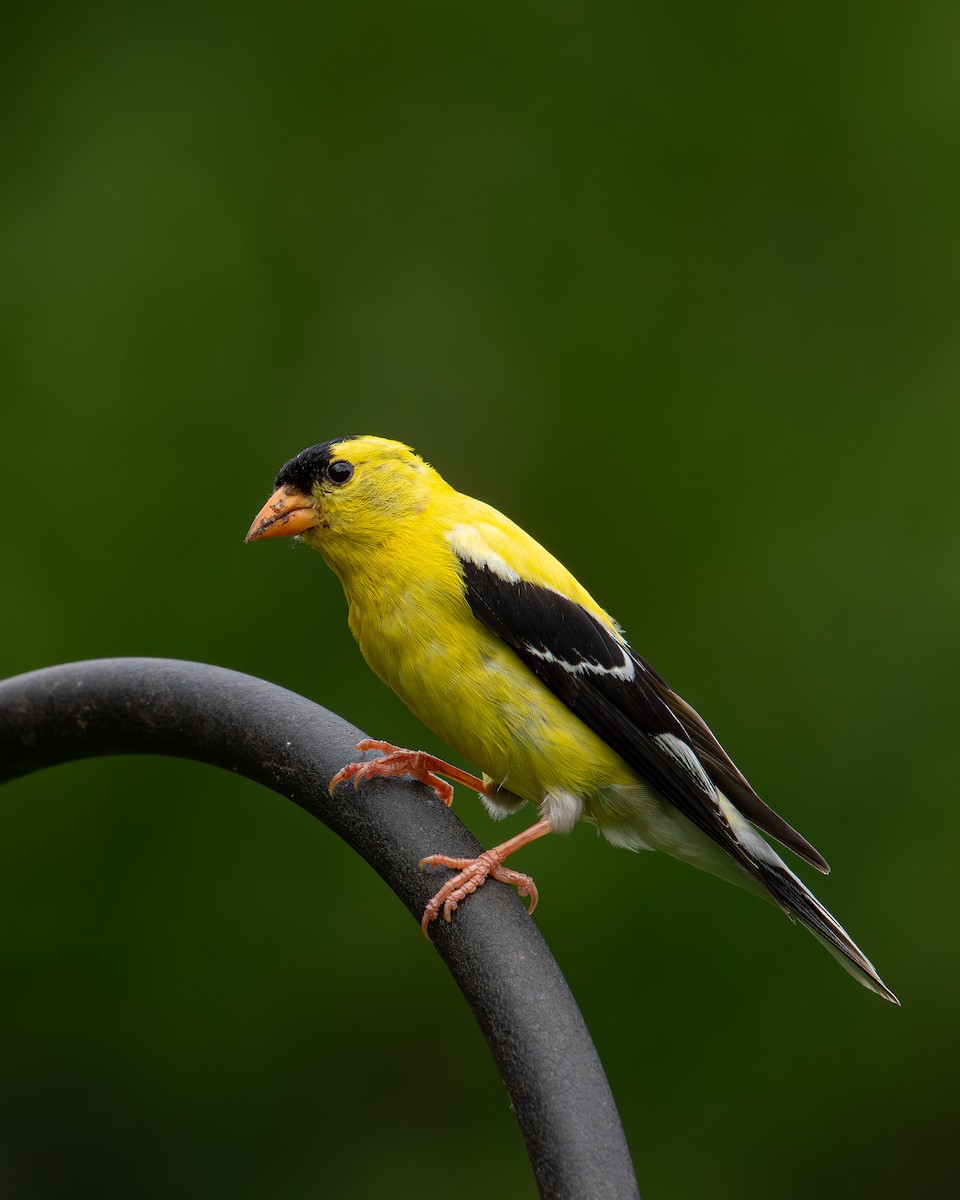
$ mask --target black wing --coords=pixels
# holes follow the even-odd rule
[[[733,856],[752,876],[766,883],[752,858],[744,851],[720,808],[711,783],[724,792],[746,816],[816,866],[827,866],[814,849],[761,801],[697,714],[669,689],[659,675],[586,609],[552,589],[518,580],[512,581],[471,560],[462,560],[466,599],[475,617],[511,648],[536,677],[652,786],[710,838]]]

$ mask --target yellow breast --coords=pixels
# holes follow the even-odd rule
[[[375,586],[361,584],[356,574],[344,585],[350,607],[350,625],[366,661],[428,728],[501,786],[537,805],[549,794],[562,791],[587,799],[607,786],[631,783],[636,779],[623,762],[536,679],[510,649],[477,621],[467,604],[456,559],[445,546],[437,556],[421,545],[413,559],[400,552],[391,561],[408,563],[408,571],[383,570]],[[409,563],[417,560],[424,569],[409,573]]]

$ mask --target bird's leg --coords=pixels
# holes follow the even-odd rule
[[[550,819],[543,818],[525,831],[472,859],[432,855],[421,860],[419,866],[443,866],[455,869],[458,873],[450,878],[428,903],[424,911],[421,925],[424,935],[429,937],[428,926],[442,911],[445,922],[449,922],[460,902],[479,888],[489,875],[498,881],[517,887],[519,896],[529,896],[531,900],[528,911],[532,913],[538,901],[538,894],[533,878],[502,866],[503,860],[520,848],[553,831]]]
[[[532,877],[502,866],[504,859],[527,844],[553,831],[550,821],[544,818],[523,832],[471,859],[432,855],[421,860],[419,866],[444,866],[457,871],[427,904],[420,924],[424,935],[429,937],[428,926],[442,912],[445,921],[449,923],[460,902],[479,888],[490,875],[498,881],[517,887],[519,896],[530,897],[529,913],[533,911],[538,901],[537,889]],[[357,751],[381,750],[385,756],[371,761],[348,764],[333,776],[329,786],[330,796],[341,782],[352,779],[356,790],[361,780],[377,776],[390,777],[409,775],[431,787],[448,807],[453,803],[453,788],[441,775],[466,786],[483,796],[494,796],[496,788],[482,779],[424,752],[398,748],[389,743],[372,739],[364,739],[356,744]]]
[[[332,778],[328,789],[331,796],[339,783],[352,778],[356,790],[361,780],[377,776],[390,777],[409,775],[432,788],[447,807],[452,805],[454,790],[440,775],[470,788],[481,795],[491,795],[492,791],[483,780],[422,751],[412,751],[396,747],[389,743],[372,739],[362,739],[356,746],[357,751],[381,750],[385,756],[368,762],[351,763],[343,768]]]

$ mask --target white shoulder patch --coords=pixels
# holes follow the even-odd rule
[[[520,575],[491,546],[484,536],[484,526],[480,524],[458,524],[449,529],[445,535],[449,545],[463,559],[490,570],[506,582],[515,583],[520,581]]]

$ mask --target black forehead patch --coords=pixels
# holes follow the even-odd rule
[[[332,449],[344,442],[355,440],[360,435],[348,435],[315,445],[302,451],[283,466],[277,476],[274,485],[275,489],[282,487],[293,487],[305,493],[310,493],[312,484],[322,478],[333,458]]]

